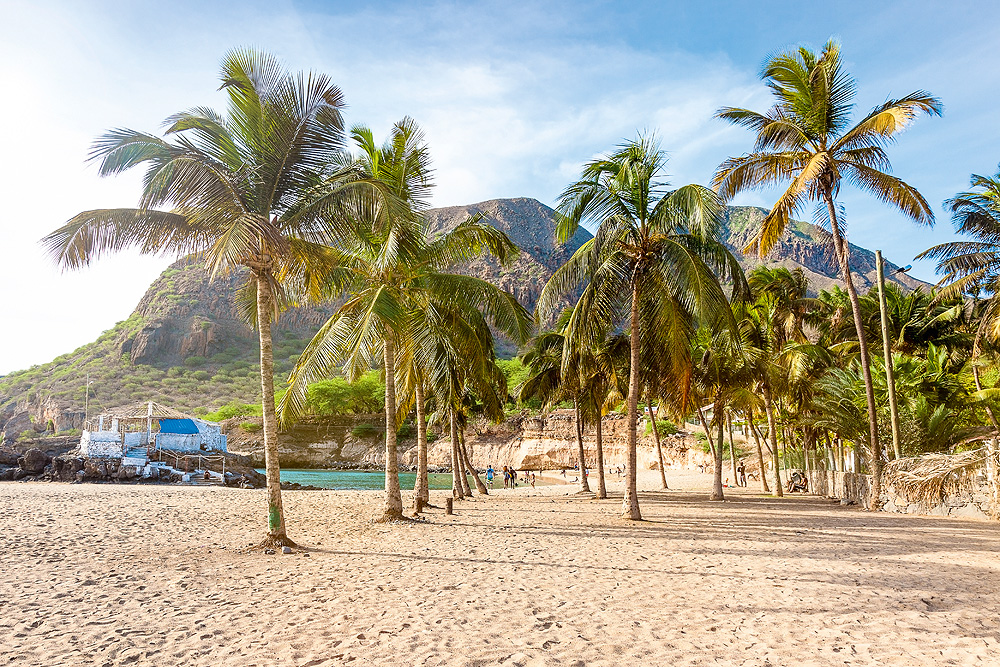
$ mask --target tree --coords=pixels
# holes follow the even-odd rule
[[[586,471],[586,461],[583,437],[583,403],[586,397],[580,349],[567,352],[567,338],[566,331],[572,311],[565,311],[557,323],[557,330],[541,332],[533,338],[521,358],[522,362],[529,370],[529,376],[520,388],[519,400],[523,401],[533,398],[540,400],[544,409],[549,410],[562,400],[571,400],[573,404],[580,477],[580,491],[591,492]]]
[[[342,157],[342,162],[366,175],[393,195],[394,207],[367,206],[362,202],[350,212],[363,233],[338,238],[329,252],[333,269],[325,275],[326,292],[334,294],[344,290],[350,297],[320,329],[298,359],[281,406],[282,420],[290,421],[306,408],[306,387],[341,363],[349,381],[380,364],[385,380],[386,479],[383,521],[402,519],[402,503],[399,485],[396,431],[402,414],[397,382],[409,374],[397,361],[409,346],[411,357],[458,338],[439,329],[445,325],[457,330],[469,327],[488,330],[487,322],[517,342],[526,339],[531,319],[513,297],[484,280],[445,272],[442,268],[488,251],[504,265],[517,255],[517,247],[501,232],[477,219],[469,219],[441,239],[428,239],[422,215],[431,185],[428,150],[422,133],[412,119],[406,118],[396,124],[385,144],[377,146],[369,129],[358,125],[350,132],[360,154]],[[492,337],[488,338],[490,351],[483,350],[474,361],[492,355]],[[437,335],[436,342],[418,339]],[[481,336],[470,336],[463,340],[482,340]],[[460,349],[453,356],[469,351]],[[324,282],[324,275],[314,279]]]
[[[688,373],[690,346],[696,316],[708,322],[727,317],[728,305],[718,278],[734,277],[738,291],[742,286],[742,273],[735,259],[716,238],[722,207],[713,191],[698,185],[687,185],[671,191],[662,180],[666,159],[653,137],[640,136],[607,156],[585,164],[580,180],[565,188],[557,210],[557,241],[566,242],[585,221],[596,226],[596,236],[579,248],[569,260],[553,274],[539,298],[538,313],[550,314],[563,296],[585,282],[594,285],[585,327],[577,327],[573,335],[588,339],[587,327],[603,328],[626,321],[630,335],[630,373],[627,406],[628,421],[627,480],[623,503],[623,518],[641,520],[637,491],[637,423],[640,394],[640,349],[643,336],[656,336],[671,353],[670,364],[679,377]]]
[[[867,342],[849,262],[849,245],[834,201],[844,179],[893,207],[919,224],[933,224],[934,216],[927,202],[916,189],[888,173],[890,165],[885,147],[921,113],[941,115],[941,102],[922,90],[879,105],[854,126],[849,125],[857,83],[842,67],[839,45],[830,40],[819,55],[803,47],[768,58],[761,75],[776,97],[776,104],[764,114],[741,108],[723,107],[715,116],[756,132],[754,152],[724,160],[713,177],[713,185],[725,201],[744,190],[791,182],[762,222],[760,233],[746,251],[755,249],[763,258],[782,235],[791,216],[807,201],[815,201],[824,207],[832,236],[834,251],[851,303],[859,343],[860,361],[865,380],[869,427],[868,445],[872,476],[870,507],[876,509],[879,501],[882,458]]]
[[[222,88],[228,96],[228,114],[222,115],[204,106],[173,115],[166,122],[165,138],[127,129],[114,129],[96,140],[89,159],[98,161],[101,176],[117,175],[140,165],[147,168],[138,207],[84,211],[41,241],[58,264],[67,269],[81,267],[107,253],[133,247],[147,254],[174,253],[181,256],[193,253],[204,260],[213,275],[245,268],[248,276],[240,297],[247,320],[256,323],[259,334],[264,444],[268,502],[268,545],[289,545],[281,500],[273,376],[271,324],[290,300],[289,289],[294,277],[308,275],[308,267],[323,257],[322,245],[356,233],[352,218],[342,214],[346,203],[389,204],[383,191],[352,168],[334,166],[344,145],[342,92],[325,75],[310,73],[288,74],[271,55],[240,48],[229,53],[222,62]]]

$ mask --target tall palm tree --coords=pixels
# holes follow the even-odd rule
[[[885,147],[921,113],[941,115],[941,102],[922,90],[884,102],[851,127],[850,120],[856,89],[855,79],[843,70],[839,45],[830,40],[819,55],[804,47],[769,57],[761,74],[777,100],[765,114],[741,108],[724,107],[715,116],[756,132],[754,152],[724,160],[713,177],[713,184],[725,201],[744,190],[791,182],[762,222],[761,230],[750,247],[764,257],[781,237],[792,215],[810,200],[825,208],[839,268],[850,298],[859,342],[860,359],[865,380],[869,420],[869,448],[872,478],[870,505],[875,510],[879,501],[882,463],[867,341],[849,263],[849,245],[834,201],[844,179],[893,207],[917,223],[932,225],[935,217],[925,199],[915,188],[888,173],[890,166]]]
[[[585,164],[580,180],[565,188],[557,210],[557,241],[566,242],[584,221],[597,227],[596,236],[579,248],[570,260],[556,271],[541,293],[537,310],[544,315],[553,312],[560,298],[584,282],[595,285],[594,296],[588,306],[590,326],[604,328],[627,320],[631,339],[628,414],[627,484],[623,500],[623,518],[641,520],[637,491],[637,422],[640,393],[640,348],[643,336],[657,336],[672,353],[671,365],[679,377],[688,374],[690,346],[696,315],[709,322],[728,317],[729,308],[718,277],[735,277],[738,290],[742,288],[742,273],[734,257],[715,239],[722,208],[714,192],[700,185],[688,185],[670,191],[662,180],[666,157],[652,136],[640,136],[607,156]],[[578,327],[573,335],[587,337],[586,327]]]
[[[289,387],[281,402],[282,420],[290,420],[305,411],[307,386],[342,363],[349,380],[380,364],[385,376],[385,443],[386,471],[383,521],[402,518],[402,503],[398,477],[397,430],[401,418],[396,381],[408,373],[396,361],[410,344],[426,351],[434,346],[412,341],[441,332],[433,328],[447,322],[454,328],[471,327],[488,330],[487,323],[517,342],[527,339],[531,318],[515,298],[486,281],[443,271],[450,264],[489,252],[503,264],[512,261],[519,249],[503,233],[477,219],[469,219],[442,239],[427,239],[423,217],[431,184],[428,153],[423,134],[409,117],[397,123],[385,143],[378,147],[367,127],[353,127],[352,136],[360,154],[343,160],[389,191],[398,205],[390,209],[362,204],[351,211],[364,233],[337,239],[331,251],[336,269],[328,288],[332,294],[344,288],[349,297],[307,345],[289,379]],[[482,355],[492,355],[492,337],[488,338],[490,349]],[[482,339],[469,335],[464,340]]]
[[[239,48],[227,54],[222,63],[222,89],[228,94],[228,112],[224,115],[203,106],[176,114],[166,120],[165,138],[124,128],[111,131],[95,141],[89,158],[98,162],[101,176],[117,175],[142,164],[147,167],[138,207],[84,211],[43,239],[44,246],[62,268],[79,268],[105,254],[131,247],[147,254],[173,253],[180,256],[193,253],[204,260],[213,275],[244,268],[248,274],[242,295],[248,318],[256,323],[259,334],[264,445],[268,498],[268,545],[289,545],[281,500],[273,376],[271,324],[290,300],[285,277],[306,275],[302,269],[325,257],[323,245],[357,233],[353,221],[344,211],[347,205],[392,206],[379,186],[364,179],[355,168],[335,166],[344,141],[342,92],[325,75],[310,73],[289,74],[272,55]]]

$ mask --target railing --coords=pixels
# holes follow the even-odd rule
[[[158,461],[164,461],[164,457],[168,457],[173,460],[172,468],[182,469],[186,472],[190,472],[190,462],[195,461],[195,470],[201,470],[204,462],[221,462],[222,471],[221,473],[224,480],[225,474],[226,457],[219,455],[193,454],[183,454],[161,449],[157,446],[151,454],[155,454]]]

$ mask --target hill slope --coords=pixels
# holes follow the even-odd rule
[[[257,336],[238,317],[231,297],[244,278],[239,272],[210,282],[202,265],[180,259],[153,282],[129,319],[102,334],[97,340],[51,362],[0,378],[0,427],[16,413],[30,413],[38,430],[50,425],[58,430],[79,426],[83,422],[86,380],[91,380],[90,413],[140,400],[153,400],[186,411],[213,409],[232,401],[253,403],[259,400]],[[551,273],[592,236],[582,228],[565,246],[555,245],[552,209],[531,198],[489,200],[472,205],[434,209],[427,214],[431,230],[437,234],[452,228],[470,215],[482,212],[484,219],[508,234],[523,251],[511,267],[501,268],[492,259],[480,259],[454,269],[486,279],[511,292],[530,310]],[[822,230],[806,223],[794,222],[767,262],[803,268],[815,292],[835,284],[837,271]],[[297,308],[283,314],[274,331],[275,370],[279,383],[290,370],[302,349],[333,308],[329,306]],[[726,212],[725,241],[739,254],[765,213],[761,208],[733,207]],[[861,290],[874,281],[874,253],[853,245],[851,259]],[[894,278],[906,287],[925,285],[904,275]],[[740,260],[748,267],[760,263],[753,257]]]

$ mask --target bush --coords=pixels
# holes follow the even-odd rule
[[[186,372],[185,368],[178,366],[174,366],[169,369],[167,373],[167,377],[172,378],[177,378],[183,376]]]
[[[341,377],[310,384],[307,390],[308,407],[313,414],[324,415],[363,414],[381,411],[384,407],[384,395],[385,389],[376,372],[370,371],[353,383],[349,383]]]
[[[202,356],[192,356],[184,359],[184,365],[192,368],[204,365],[208,359]]]
[[[195,380],[201,382],[205,381],[210,379],[211,375],[206,371],[202,370],[199,370],[192,373],[191,377]]]
[[[667,420],[661,420],[657,419],[656,424],[658,432],[661,436],[666,435],[672,435],[677,433],[678,429],[675,424]],[[652,435],[652,422],[647,422],[645,430],[646,435]]]
[[[239,426],[245,431],[250,432],[254,432],[259,431],[264,427],[261,423],[253,421],[240,422]]]
[[[17,438],[17,442],[23,442],[35,439],[37,437],[35,431],[31,429],[27,429],[22,431]]]
[[[407,438],[414,437],[416,433],[416,430],[412,423],[404,422],[399,428],[396,435],[400,438]]]
[[[218,422],[235,417],[252,416],[262,416],[262,408],[260,404],[250,404],[244,403],[232,402],[223,406],[215,412],[205,414],[204,419],[208,421]]]

